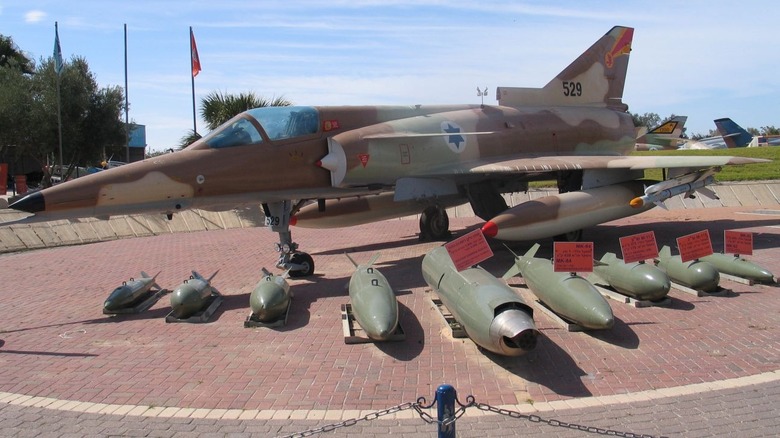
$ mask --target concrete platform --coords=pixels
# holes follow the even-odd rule
[[[600,428],[660,435],[708,436],[753,431],[742,436],[769,435],[780,427],[776,412],[769,414],[780,401],[780,293],[777,287],[723,282],[734,294],[727,297],[696,297],[672,291],[670,307],[636,308],[614,304],[615,327],[609,331],[569,333],[539,313],[535,318],[542,335],[536,349],[524,357],[508,358],[479,350],[469,339],[453,339],[428,298],[419,265],[424,254],[442,242],[417,242],[417,221],[406,219],[328,231],[293,229],[294,239],[315,258],[316,276],[289,280],[295,296],[286,327],[271,330],[243,328],[251,290],[261,276],[261,267],[274,265],[276,235],[258,227],[158,235],[0,255],[0,426],[8,436],[26,436],[30,431],[106,435],[112,430],[153,435],[254,433],[258,436],[286,435],[425,398],[431,402],[439,384],[453,384],[463,402],[470,393],[478,402]],[[655,211],[585,230],[585,240],[594,240],[597,255],[618,251],[618,237],[653,229],[660,245],[672,245],[678,236],[708,228],[715,248],[722,249],[723,229],[754,231],[755,254],[749,258],[776,273],[780,271],[780,213],[741,207]],[[142,315],[103,316],[102,303],[118,282],[139,271],[158,272],[159,286],[170,289],[192,270],[211,272],[221,270],[213,283],[226,299],[208,324],[164,324],[170,303],[164,298]],[[357,252],[357,259],[368,258],[381,250],[380,268],[397,292],[406,342],[374,344],[343,344],[340,307],[349,301],[346,286],[354,268],[342,253]],[[526,423],[471,408],[459,423],[464,436],[544,435],[587,436],[584,432]],[[410,409],[340,431],[336,434],[431,436],[436,427],[425,423]],[[499,277],[512,265],[511,255],[499,242],[492,245],[495,256],[481,265]],[[451,225],[455,238],[473,229],[480,221],[474,218],[452,218]],[[539,256],[550,256],[553,241],[544,239]],[[510,245],[518,253],[526,251],[530,242]]]

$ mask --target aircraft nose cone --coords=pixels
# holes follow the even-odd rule
[[[40,212],[45,210],[45,200],[43,194],[39,192],[34,192],[36,193],[29,194],[8,206],[9,208],[30,213],[35,213]]]

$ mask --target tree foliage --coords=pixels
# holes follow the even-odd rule
[[[209,130],[213,130],[238,114],[253,108],[273,106],[289,106],[292,104],[283,97],[274,98],[270,100],[259,96],[252,92],[233,94],[224,94],[219,91],[214,91],[202,99],[201,115],[206,122]]]
[[[220,126],[235,116],[250,109],[262,107],[277,106],[291,106],[292,102],[283,97],[279,97],[268,99],[258,96],[254,92],[250,92],[235,94],[226,94],[219,91],[213,91],[201,100],[201,117],[206,121],[208,130],[213,130]],[[179,146],[182,149],[202,137],[197,132],[189,131],[185,136],[180,139]]]
[[[0,35],[0,67],[8,67],[25,74],[32,74],[35,68],[34,63],[29,57],[18,48],[11,37]]]
[[[26,154],[38,161],[42,168],[48,163],[58,161],[59,149],[59,126],[58,113],[61,118],[63,164],[96,165],[112,155],[123,156],[126,139],[125,125],[122,121],[124,95],[122,89],[116,86],[100,88],[85,58],[75,57],[65,64],[60,76],[55,73],[53,58],[42,59],[31,72],[19,66],[32,65],[19,60],[0,64],[0,150],[11,147],[16,157]],[[3,49],[11,39],[0,35],[0,58]],[[60,112],[58,112],[57,85],[59,80]]]

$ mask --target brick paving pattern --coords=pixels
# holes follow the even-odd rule
[[[292,230],[295,240],[316,259],[315,277],[291,281],[294,297],[288,324],[281,328],[244,329],[250,293],[263,267],[274,268],[276,234],[260,229],[238,229],[163,235],[1,255],[0,265],[0,392],[60,400],[44,408],[0,401],[0,425],[7,436],[251,436],[284,435],[425,397],[431,401],[438,384],[452,384],[462,398],[472,393],[479,402],[497,406],[540,406],[540,416],[597,427],[657,435],[708,436],[772,436],[780,425],[773,408],[780,399],[777,381],[652,400],[591,407],[576,402],[772,373],[780,369],[777,287],[721,281],[732,293],[725,297],[697,297],[672,290],[670,307],[635,308],[611,301],[617,324],[609,332],[569,333],[538,311],[534,317],[542,335],[536,350],[521,358],[506,358],[482,351],[468,339],[453,339],[437,314],[420,273],[422,255],[442,242],[418,242],[416,220],[395,220],[338,230]],[[723,229],[754,231],[754,262],[780,273],[780,212],[754,215],[756,208],[741,207],[650,212],[586,230],[585,239],[595,241],[597,257],[607,251],[619,252],[618,237],[653,229],[660,245],[673,245],[679,235],[709,229],[715,250],[721,250]],[[165,324],[170,302],[166,296],[143,315],[103,316],[102,303],[113,288],[142,271],[158,275],[158,283],[171,290],[195,270],[207,277],[219,269],[213,283],[226,299],[209,324]],[[348,301],[346,285],[353,268],[343,252],[362,262],[381,252],[377,265],[397,292],[405,342],[345,345],[341,329],[340,306]],[[494,415],[468,415],[457,422],[459,436],[545,435],[580,436],[587,434]],[[373,435],[432,436],[436,428],[413,417],[369,421],[337,431],[337,435]],[[481,265],[499,277],[512,265],[511,256],[500,243],[492,245],[496,255]],[[456,237],[476,227],[477,218],[455,218],[450,223]],[[203,412],[205,418],[179,418],[172,414],[186,410]],[[171,413],[170,418],[144,417],[148,410]],[[531,297],[518,278],[511,281],[529,301]],[[550,256],[552,244],[546,239],[539,256]],[[512,243],[514,252],[524,252],[530,243]],[[108,406],[111,413],[79,412]],[[549,403],[558,403],[553,411],[542,409]]]

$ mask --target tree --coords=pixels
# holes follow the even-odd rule
[[[9,67],[18,71],[24,74],[32,74],[35,68],[33,60],[32,60],[17,47],[10,36],[0,35],[0,67]]]
[[[125,125],[121,120],[123,96],[122,88],[116,87],[99,87],[85,59],[75,56],[70,62],[66,62],[59,77],[60,87],[60,112],[62,123],[62,147],[64,164],[96,165],[113,154],[122,154],[125,141]],[[28,76],[9,67],[0,67],[0,127],[0,147],[15,147],[17,156],[25,153],[38,161],[43,169],[58,156],[59,134],[57,95],[57,75],[54,70],[53,58],[41,61],[32,74]]]
[[[763,126],[760,131],[761,135],[768,136],[775,136],[780,135],[780,128],[775,127],[774,125],[769,125],[771,126]]]
[[[656,113],[646,113],[642,115],[631,113],[629,110],[628,114],[630,114],[632,118],[635,127],[641,127],[643,126],[651,129],[661,124],[661,117]]]

